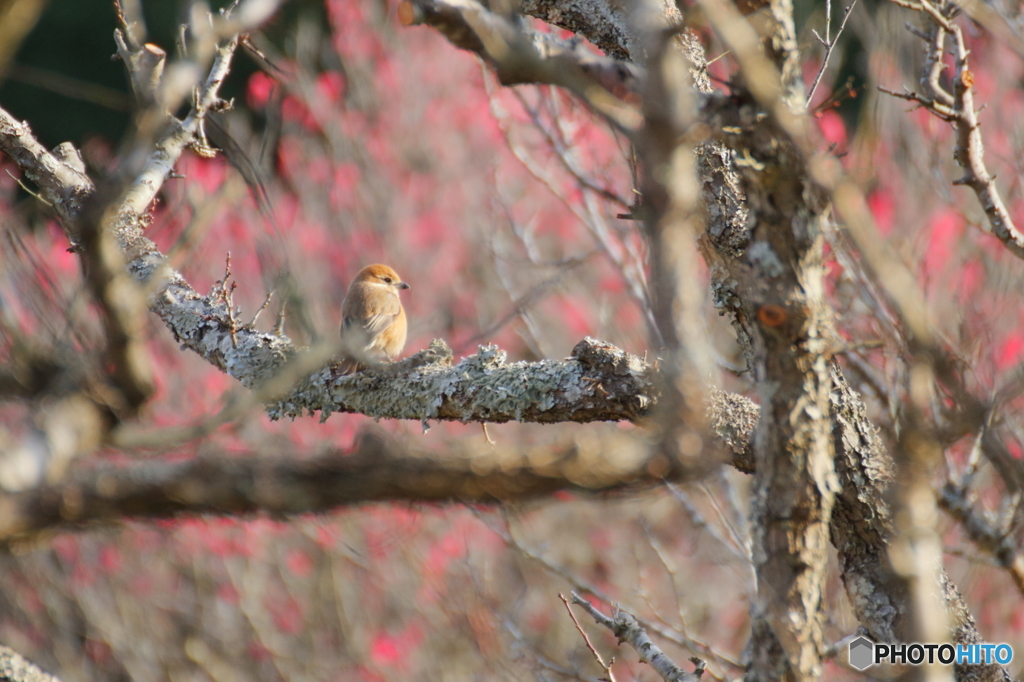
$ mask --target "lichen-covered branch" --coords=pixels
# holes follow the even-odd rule
[[[481,347],[480,352],[452,365],[452,353],[442,341],[434,341],[428,350],[394,365],[350,375],[338,375],[334,368],[323,369],[289,395],[269,408],[271,418],[295,417],[320,410],[324,419],[333,412],[356,412],[377,418],[496,422],[518,421],[543,423],[636,420],[648,414],[660,393],[655,372],[646,362],[615,347],[589,338],[578,343],[569,359],[507,363],[506,354],[495,346]]]
[[[338,376],[329,368],[315,373],[306,383],[271,406],[272,416],[297,416],[315,412],[357,411],[374,416],[423,420],[506,421],[513,419],[538,422],[616,420],[635,420],[645,416],[658,399],[658,374],[644,362],[613,347],[589,340],[580,343],[569,360],[506,364],[503,353],[493,348],[453,365],[450,353],[440,346],[402,362],[349,376]],[[301,355],[287,338],[238,323],[230,298],[217,290],[206,296],[196,292],[180,274],[170,269],[154,244],[143,233],[144,219],[123,213],[111,231],[121,249],[130,275],[150,291],[149,305],[180,343],[249,387],[257,390],[269,383]],[[728,403],[711,418],[731,434],[741,434],[750,428],[750,409],[735,411],[739,423],[731,417]],[[57,195],[64,189],[59,180],[44,172],[41,184],[49,182]],[[666,468],[662,465],[652,471],[659,473]],[[18,136],[28,134],[20,126]]]
[[[836,474],[841,486],[833,507],[830,529],[831,540],[838,550],[842,579],[860,621],[878,641],[906,640],[904,629],[915,611],[904,590],[893,588],[893,569],[888,560],[888,551],[893,538],[892,515],[886,502],[894,468],[891,458],[882,445],[876,429],[867,419],[860,399],[847,386],[838,367],[830,362],[832,439],[836,457]],[[707,145],[704,160],[716,195],[711,211],[721,217],[709,224],[709,234],[720,255],[743,255],[743,220],[735,221],[735,212],[726,209],[731,203],[745,199],[749,184],[739,193],[735,184],[738,171],[736,160],[745,158],[741,150],[730,158],[717,152],[715,146]],[[952,638],[958,642],[967,642],[980,635],[963,602],[953,588],[944,593],[946,610],[952,620]],[[756,360],[752,322],[771,324],[782,320],[771,307],[737,312],[737,332],[745,349]],[[764,669],[785,652],[781,644],[772,644],[773,630],[764,624],[754,627],[754,638],[764,642]],[[738,292],[729,286],[730,280],[723,271],[713,282],[720,301],[728,306],[752,298],[749,292]],[[768,251],[755,249],[748,258],[762,267],[774,267]],[[997,666],[975,671],[983,679],[1001,680],[1007,672]],[[760,160],[761,156],[751,153],[749,159]],[[850,196],[848,192],[843,198],[849,206]],[[777,413],[773,420],[777,423],[783,418]],[[755,292],[760,289],[755,278]]]
[[[46,673],[11,649],[5,646],[0,646],[0,682],[61,682],[58,678]]]
[[[702,166],[717,191],[704,194],[715,205],[714,218],[725,215],[727,201],[741,201],[749,214],[742,224],[716,219],[703,242],[711,270],[717,307],[731,318],[761,395],[761,417],[753,442],[755,473],[753,496],[753,559],[759,582],[758,602],[753,606],[752,659],[749,680],[810,679],[820,675],[822,654],[826,646],[822,628],[824,589],[832,509],[841,486],[835,470],[831,412],[831,350],[837,338],[823,284],[823,226],[828,210],[827,200],[809,178],[799,149],[788,142],[786,127],[801,128],[787,101],[804,102],[796,84],[782,81],[770,63],[762,69],[775,80],[759,83],[760,96],[772,100],[763,104],[727,102],[711,97],[704,113],[730,134],[720,135],[717,145],[704,146]],[[715,0],[706,3],[715,26],[734,38],[750,30],[737,10]],[[784,36],[775,40],[779,60],[786,64],[791,57],[783,50],[793,42]],[[743,71],[745,83],[765,74]],[[772,111],[772,118],[759,120],[763,107]],[[742,67],[757,56],[737,56]],[[781,21],[777,31],[784,33],[788,27]]]
[[[783,89],[769,81],[780,77],[763,56],[749,49],[736,55],[748,83],[761,79],[751,93],[771,113],[793,147],[775,147],[767,154],[757,152],[756,136],[767,133],[753,122],[754,109],[746,114],[733,103],[723,107],[711,100],[706,114],[727,125],[724,116],[740,116],[720,141],[733,150],[730,154],[714,144],[705,145],[701,159],[706,180],[705,195],[709,203],[708,245],[712,247],[712,284],[719,305],[732,312],[740,342],[749,361],[756,367],[759,361],[758,340],[764,333],[777,334],[792,321],[787,307],[768,301],[756,302],[773,289],[769,284],[786,263],[803,265],[791,256],[777,260],[771,254],[788,253],[785,241],[772,241],[770,249],[751,241],[750,224],[756,224],[755,236],[766,222],[763,209],[783,205],[798,209],[814,191],[782,192],[795,200],[765,201],[764,190],[781,191],[785,183],[759,181],[771,164],[799,164],[789,170],[771,173],[772,178],[806,178],[808,190],[815,184],[829,193],[873,267],[896,302],[903,321],[922,346],[932,342],[916,285],[905,269],[887,268],[881,240],[877,239],[861,192],[834,160],[818,155],[808,128],[796,117],[780,110],[778,95]],[[831,431],[839,490],[834,503],[829,535],[838,552],[842,577],[859,620],[879,642],[916,639],[908,630],[916,609],[906,589],[893,582],[893,568],[888,559],[895,534],[894,514],[888,505],[896,467],[881,442],[877,429],[868,420],[860,398],[848,387],[839,366],[830,361],[828,371],[829,392]],[[944,574],[934,573],[935,580],[920,582],[921,592],[942,593],[954,641],[967,644],[980,636],[969,611]],[[999,665],[957,672],[962,679],[1002,680],[1008,675]],[[733,12],[711,12],[712,21],[722,22],[733,40],[747,31]],[[754,624],[754,639],[765,637],[764,662],[776,661],[783,648],[774,649],[769,638],[772,629]],[[833,316],[821,300],[822,327],[826,332]],[[788,418],[780,412],[766,420],[781,425]],[[786,233],[786,227],[779,226],[773,237]],[[815,231],[802,229],[793,231],[807,236]],[[725,4],[710,0],[706,4],[713,8]],[[793,348],[812,348],[796,342]],[[808,164],[800,169],[801,156]]]
[[[628,20],[628,11],[619,3],[602,0],[526,0],[520,4],[520,12],[532,16],[586,38],[611,57],[637,62],[643,58],[643,52],[639,45],[639,40]]]

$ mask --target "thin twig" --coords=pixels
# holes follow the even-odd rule
[[[948,481],[937,496],[938,505],[959,522],[968,536],[978,547],[991,555],[1009,574],[1019,592],[1024,595],[1024,558],[1014,538],[1008,536],[995,527],[976,509],[969,499],[967,489]]]
[[[835,46],[839,39],[856,4],[857,0],[853,0],[850,5],[845,8],[842,20],[838,30],[834,38],[830,38],[831,10],[831,0],[826,0],[825,38],[823,39],[814,31],[815,35],[825,48],[824,58],[807,96],[805,106],[809,107],[821,80],[827,68],[828,63]]]
[[[609,682],[616,682],[611,666],[615,659],[611,658],[607,664],[603,658],[593,645],[589,637],[582,627],[572,611],[569,601],[563,594],[559,593],[559,597],[562,601],[576,628],[585,641],[586,645],[607,675]]]
[[[609,603],[613,602],[611,596],[595,585],[587,583],[566,568],[551,561],[524,545],[512,535],[511,531],[500,528],[481,514],[474,511],[474,515],[503,540],[508,546],[527,558],[537,563],[547,571],[562,578],[571,584],[574,590],[591,594],[600,600]],[[656,624],[642,619],[638,619],[641,625],[647,630],[667,641],[708,657],[721,665],[739,671],[744,669],[742,662],[736,658],[718,652],[707,643],[693,638],[685,633],[669,630]]]
[[[634,616],[620,609],[615,610],[614,617],[610,618],[602,613],[586,600],[572,592],[572,603],[581,606],[596,622],[612,631],[619,640],[628,644],[636,651],[641,660],[651,666],[665,682],[699,682],[706,666],[701,659],[694,657],[689,660],[695,664],[695,673],[689,673],[683,670],[677,665],[656,645],[652,641]]]

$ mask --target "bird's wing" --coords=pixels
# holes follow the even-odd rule
[[[385,300],[373,314],[365,315],[357,319],[346,317],[344,321],[345,330],[359,329],[368,342],[368,348],[373,346],[372,342],[383,330],[387,329],[398,316],[401,310],[401,305],[397,295],[393,294],[387,296]]]

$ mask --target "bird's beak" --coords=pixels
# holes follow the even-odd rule
[[[395,285],[398,289],[406,290],[410,288],[409,284],[404,282],[400,282]]]

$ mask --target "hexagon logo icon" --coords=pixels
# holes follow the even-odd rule
[[[874,643],[862,636],[852,640],[849,644],[849,662],[851,666],[861,672],[873,664],[873,659]]]

